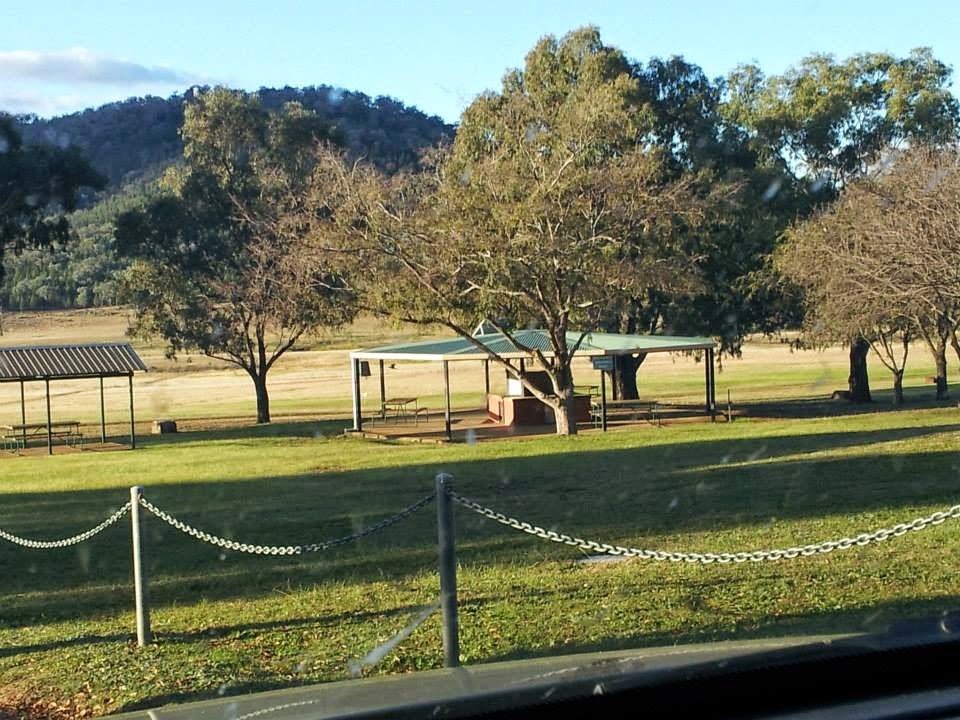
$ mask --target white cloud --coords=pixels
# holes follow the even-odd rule
[[[43,95],[28,91],[21,91],[14,89],[0,88],[0,112],[16,113],[32,113],[45,117],[53,116],[74,111],[83,107],[87,104],[83,96],[69,94],[55,95]]]
[[[205,83],[204,79],[192,73],[163,66],[148,66],[94,52],[84,48],[74,48],[69,50],[45,52],[35,51],[0,51],[0,75],[5,82],[28,81],[46,83],[76,83],[114,86],[147,85],[183,86]]]

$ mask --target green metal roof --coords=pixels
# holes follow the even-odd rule
[[[585,337],[576,353],[586,356],[619,355],[639,353],[687,351],[701,349],[713,349],[717,346],[711,338],[656,335],[637,335],[594,332]],[[487,353],[468,339],[460,337],[432,340],[378,347],[351,353],[351,357],[358,359],[439,361],[482,360],[488,357]],[[527,357],[528,353],[520,351],[502,334],[486,334],[472,338],[500,357],[515,358]],[[524,347],[540,350],[547,357],[552,355],[549,333],[545,330],[519,330],[512,334],[517,342]],[[568,347],[573,347],[580,337],[580,332],[567,332],[566,337]]]

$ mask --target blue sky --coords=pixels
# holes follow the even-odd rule
[[[543,34],[560,34],[584,24],[598,25],[606,43],[618,46],[634,59],[680,54],[704,68],[711,76],[722,75],[741,62],[757,61],[768,75],[778,73],[811,52],[831,52],[840,58],[866,49],[904,54],[916,46],[931,46],[942,61],[960,67],[960,4],[949,0],[899,0],[719,1],[648,0],[556,2],[544,0],[340,2],[281,0],[168,0],[161,2],[106,0],[43,0],[34,3],[4,2],[0,6],[0,109],[50,116],[145,93],[165,96],[194,84],[221,84],[248,89],[268,86],[329,84],[374,95],[388,95],[452,122],[481,91],[497,87],[506,68],[520,66],[526,53]]]

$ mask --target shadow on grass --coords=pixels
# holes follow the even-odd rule
[[[912,519],[900,509],[957,503],[960,498],[960,452],[939,449],[908,454],[874,452],[870,446],[960,431],[960,423],[935,426],[666,443],[640,447],[562,452],[544,456],[446,461],[450,454],[439,448],[430,463],[344,472],[299,474],[222,483],[188,483],[147,488],[147,497],[161,508],[205,531],[250,543],[289,544],[312,542],[351,534],[394,513],[431,491],[435,472],[453,472],[459,492],[523,520],[600,541],[658,546],[662,535],[769,526],[772,522],[881,512],[883,518],[869,525]],[[304,588],[332,581],[365,582],[396,581],[434,570],[435,562],[435,511],[429,506],[381,534],[319,554],[290,557],[248,556],[205,545],[150,516],[145,521],[145,549],[154,606],[162,607],[205,599],[266,597],[290,579]],[[130,610],[130,556],[127,519],[85,544],[57,551],[35,551],[0,542],[0,567],[6,569],[0,623],[9,627]],[[12,493],[3,495],[3,529],[32,538],[62,537],[92,526],[127,499],[121,490],[91,490],[66,493]],[[458,557],[462,563],[524,565],[579,556],[568,548],[528,537],[460,508],[458,512]],[[803,457],[814,452],[860,447],[862,451],[852,456]],[[727,552],[743,548],[694,547],[681,549]],[[823,540],[827,537],[794,538],[790,544]],[[867,530],[862,519],[844,532]],[[305,432],[300,422],[290,432]]]
[[[306,420],[302,421],[275,422],[263,424],[253,424],[217,429],[186,431],[168,434],[143,436],[137,442],[145,446],[179,444],[223,440],[254,440],[280,438],[296,438],[315,439],[340,435],[349,423],[344,420]]]
[[[423,604],[403,604],[379,610],[354,610],[331,614],[286,619],[273,621],[247,622],[228,624],[212,624],[202,629],[179,632],[153,629],[153,639],[156,644],[189,644],[226,638],[232,640],[242,639],[244,635],[260,633],[266,631],[334,627],[346,622],[363,622],[368,620],[408,616],[423,609]],[[110,643],[132,644],[136,638],[135,628],[131,628],[130,632],[86,635],[23,645],[0,647],[0,658],[78,647]],[[491,598],[461,598],[457,606],[462,610],[478,608],[490,602]],[[524,590],[524,598],[553,596],[555,591]]]
[[[951,596],[927,600],[909,600],[880,603],[868,608],[823,611],[782,616],[744,625],[715,622],[700,623],[694,628],[673,632],[610,636],[592,642],[570,642],[546,648],[527,648],[476,658],[475,662],[487,663],[523,660],[606,651],[635,651],[678,646],[693,649],[697,644],[729,640],[765,640],[788,639],[814,635],[882,633],[901,624],[906,626],[910,619],[937,617],[944,609],[960,607],[960,597]],[[120,708],[121,712],[147,709],[175,703],[194,702],[223,696],[222,690],[211,689],[195,692],[163,693],[139,699]],[[230,696],[300,687],[317,684],[317,679],[305,678],[295,681],[266,678],[231,685],[226,693]],[[523,668],[516,668],[516,681],[523,682]],[[527,681],[535,681],[540,676],[533,676]],[[441,664],[438,656],[435,667]]]
[[[335,614],[270,621],[214,625],[198,630],[182,632],[158,631],[153,632],[155,644],[185,644],[209,641],[222,638],[239,639],[246,634],[297,628],[317,628],[335,626],[347,621],[361,621],[407,615],[421,609],[423,605],[404,605],[376,611],[347,611]],[[0,658],[69,648],[109,643],[133,644],[137,635],[132,628],[130,632],[81,636],[26,645],[0,647]]]
[[[888,632],[909,632],[914,621],[938,618],[943,611],[960,609],[960,596],[951,595],[932,599],[907,599],[877,603],[867,607],[789,614],[766,618],[759,622],[741,624],[719,621],[698,624],[695,628],[668,632],[610,636],[590,642],[572,642],[547,648],[534,648],[511,651],[485,658],[482,662],[495,662],[582,653],[691,645],[716,641],[789,638],[817,635],[844,634],[878,634]]]
[[[950,398],[943,400],[937,400],[932,386],[904,387],[905,403],[900,407],[892,405],[893,395],[892,390],[875,390],[871,393],[874,402],[859,404],[840,399],[833,400],[828,397],[816,397],[763,401],[747,401],[738,403],[734,397],[733,407],[734,411],[742,411],[747,417],[784,419],[846,416],[880,412],[898,412],[922,409],[933,409],[956,408],[960,392],[960,384],[949,385]],[[721,413],[726,410],[726,397],[717,397],[718,408]]]

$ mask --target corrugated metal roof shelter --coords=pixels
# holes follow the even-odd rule
[[[50,379],[70,379],[126,376],[137,371],[146,371],[146,366],[129,343],[93,343],[81,344],[0,348],[0,382],[24,381]]]
[[[48,345],[15,347],[0,347],[0,383],[20,382],[21,394],[21,421],[19,425],[2,425],[6,440],[19,441],[18,447],[26,444],[29,434],[44,428],[44,424],[26,422],[24,383],[34,381],[44,381],[46,389],[46,435],[48,452],[52,454],[53,449],[54,425],[65,430],[61,433],[67,440],[81,438],[77,421],[60,421],[53,423],[51,416],[49,384],[53,380],[98,378],[100,383],[101,442],[106,442],[104,390],[103,379],[110,377],[128,377],[130,404],[130,447],[136,446],[133,399],[133,373],[148,370],[142,360],[129,343],[88,343],[83,344]]]
[[[484,361],[487,393],[489,393],[489,360],[492,353],[506,360],[518,360],[522,372],[525,360],[531,357],[531,352],[517,347],[540,351],[548,360],[553,355],[548,331],[541,329],[521,330],[513,333],[513,341],[505,335],[490,331],[481,324],[472,338],[459,337],[385,346],[352,352],[350,356],[353,377],[354,431],[360,431],[362,423],[360,400],[360,378],[363,373],[362,361],[378,360],[380,367],[380,396],[382,409],[385,398],[383,371],[384,361],[429,361],[442,362],[444,366],[447,435],[450,436],[450,415],[448,363],[458,361]],[[709,337],[622,334],[595,332],[586,334],[581,340],[581,332],[568,332],[566,336],[568,347],[573,347],[579,342],[577,354],[594,359],[594,368],[613,368],[613,358],[618,356],[664,352],[704,351],[706,358],[706,412],[713,413],[715,409],[715,381],[714,358],[716,343]],[[611,357],[606,363],[596,358]],[[604,424],[605,429],[606,403],[604,397]]]

